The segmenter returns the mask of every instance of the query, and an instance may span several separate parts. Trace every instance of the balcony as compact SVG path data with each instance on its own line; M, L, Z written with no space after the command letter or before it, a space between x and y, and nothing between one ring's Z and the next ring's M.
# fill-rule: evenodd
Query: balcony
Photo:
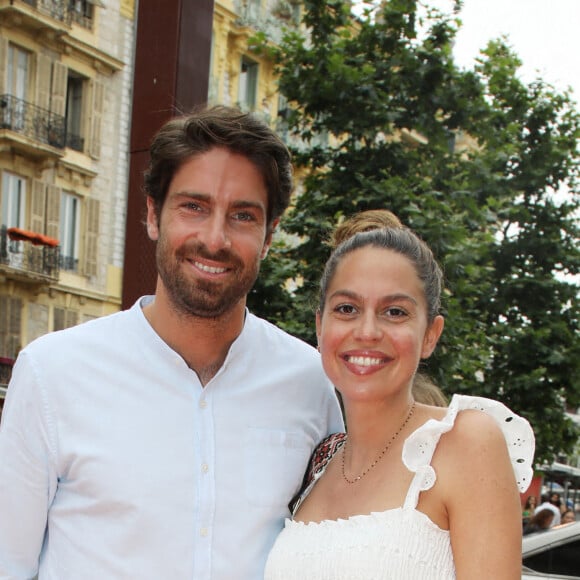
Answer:
M54 149L63 150L66 144L65 118L50 111L39 107L8 94L2 94L0 98L0 136L10 139L16 148L21 148L36 156L55 154ZM43 149L42 145L48 146Z
M58 241L43 235L15 228L8 228L3 225L0 229L0 272L6 277L34 283L49 283L58 281L59 273L59 250Z
M265 10L262 6L260 2L249 0L234 0L234 9L238 17L236 23L239 30L235 31L233 35L239 34L250 36L255 31L264 33L272 43L278 44L281 40L285 27L294 27L298 24L293 17L294 6L297 6L297 0L290 2L283 0L278 0L278 2L271 10Z
M58 22L68 26L73 22L87 29L92 29L94 8L95 4L102 6L102 3L97 0L10 0L9 6L13 13L20 14L22 18L33 19L35 15L41 20L47 18Z

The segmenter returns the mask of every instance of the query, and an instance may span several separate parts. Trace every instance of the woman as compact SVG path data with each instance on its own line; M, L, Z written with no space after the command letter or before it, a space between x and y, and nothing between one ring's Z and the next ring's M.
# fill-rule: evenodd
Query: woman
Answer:
M575 512L573 509L567 509L562 513L561 520L561 524L565 524L574 522L576 521L576 517Z
M524 507L522 511L522 517L523 525L526 525L530 520L533 515L535 510L537 506L537 500L535 496L528 496L525 503Z
M518 489L526 490L532 478L533 434L528 423L500 404L487 399L454 396L447 410L414 402L411 387L420 360L431 356L444 326L439 314L442 273L427 245L406 228L386 228L357 234L338 246L327 263L321 283L319 307L315 322L324 369L342 396L349 436L340 433L322 443L314 460L315 477L306 489L271 552L265 571L265 580L372 578L398 580L416 578L423 580L472 579L517 580L521 574L521 512Z
M548 530L551 526L554 518L554 514L551 510L547 509L542 509L532 516L528 524L524 526L523 531L523 535L527 535L533 533L544 531Z

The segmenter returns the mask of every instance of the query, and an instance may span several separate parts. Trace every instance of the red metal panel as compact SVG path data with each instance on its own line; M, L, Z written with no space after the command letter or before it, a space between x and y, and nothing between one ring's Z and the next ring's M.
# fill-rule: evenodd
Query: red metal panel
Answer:
M143 173L148 161L148 147L155 132L164 122L177 113L206 102L209 82L209 72L213 15L213 0L141 0L138 7L131 140L130 166L122 302L122 308L129 308L139 296L154 291L156 276L154 244L149 241L143 223L145 212L145 203L143 191Z

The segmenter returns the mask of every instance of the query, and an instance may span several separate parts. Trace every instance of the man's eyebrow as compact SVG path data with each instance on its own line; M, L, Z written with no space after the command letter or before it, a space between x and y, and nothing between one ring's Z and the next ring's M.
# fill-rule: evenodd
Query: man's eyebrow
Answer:
M173 192L173 197L181 197L208 202L212 202L212 197L208 194L187 190ZM263 203L252 200L245 200L236 200L231 203L232 207L236 209L250 208L254 208L259 210L265 212L266 208Z

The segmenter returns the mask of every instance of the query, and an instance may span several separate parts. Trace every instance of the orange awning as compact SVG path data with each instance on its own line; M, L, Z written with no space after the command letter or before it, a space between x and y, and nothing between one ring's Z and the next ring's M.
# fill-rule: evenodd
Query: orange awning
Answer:
M10 239L14 241L28 241L35 245L42 245L51 247L55 247L59 245L59 241L46 235L14 227L6 229Z

